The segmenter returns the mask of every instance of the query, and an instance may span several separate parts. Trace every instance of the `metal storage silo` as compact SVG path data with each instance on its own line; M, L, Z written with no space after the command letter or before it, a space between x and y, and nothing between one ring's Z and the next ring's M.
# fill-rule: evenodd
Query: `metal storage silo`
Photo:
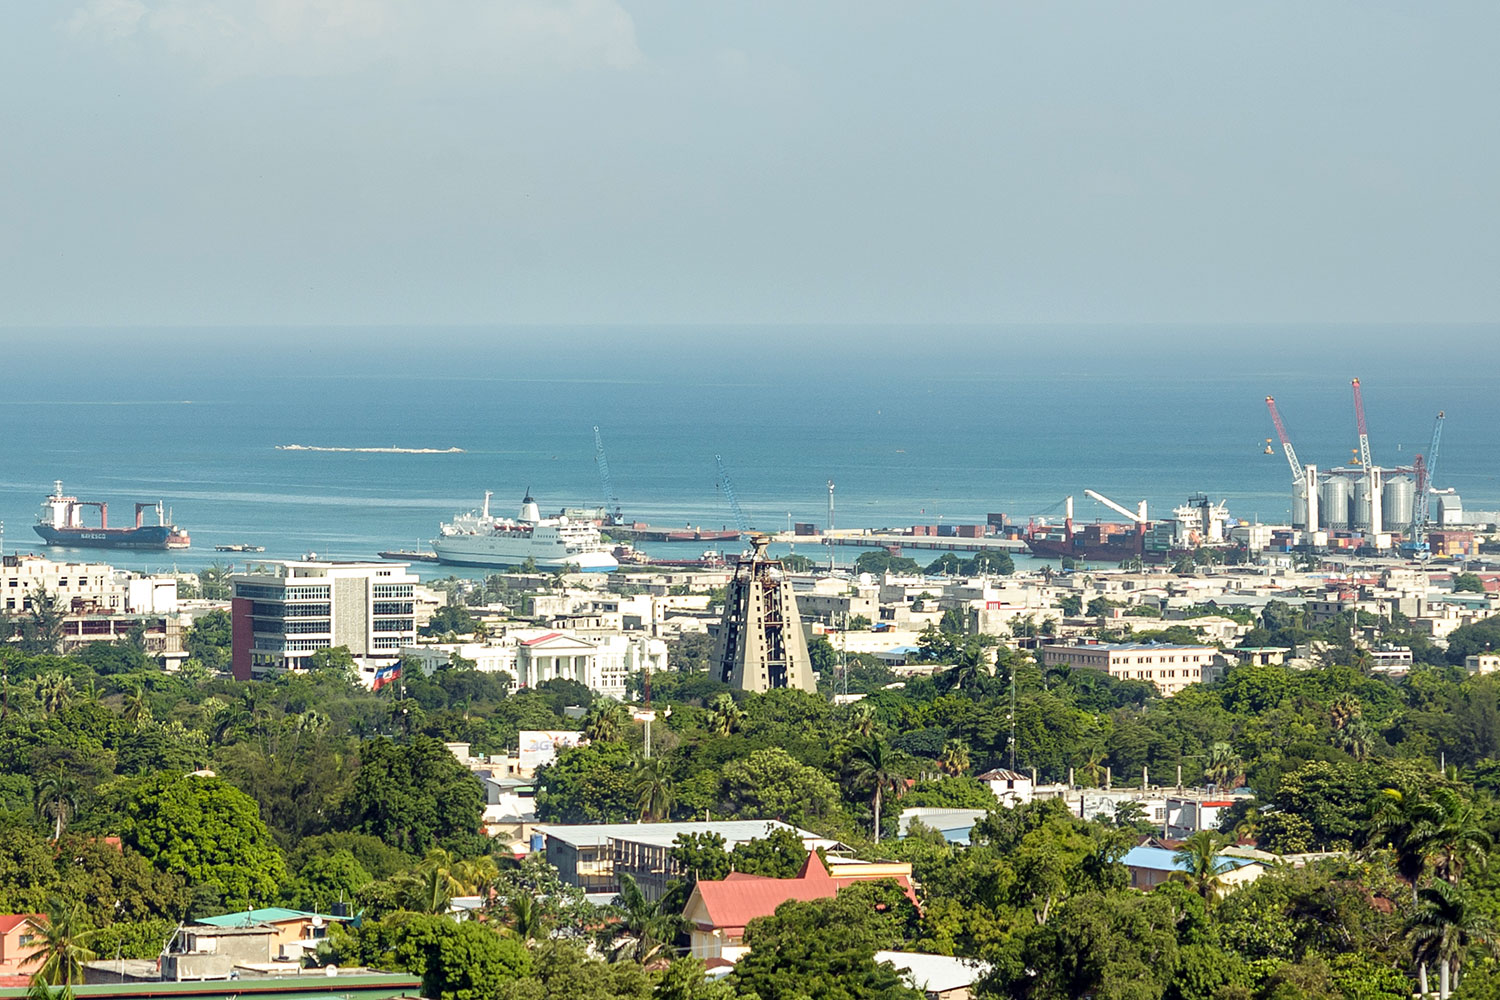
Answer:
M1415 498L1415 484L1410 477L1394 477L1386 481L1383 491L1384 521L1388 530L1405 531L1413 518Z
M1321 521L1329 530L1347 530L1350 524L1351 491L1349 481L1341 476L1330 476L1320 484Z

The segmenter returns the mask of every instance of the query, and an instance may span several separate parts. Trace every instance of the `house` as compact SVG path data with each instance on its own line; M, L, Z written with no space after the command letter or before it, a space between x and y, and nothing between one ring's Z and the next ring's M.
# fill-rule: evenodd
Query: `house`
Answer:
M683 911L683 917L689 927L692 955L700 959L733 963L748 950L743 941L746 927L753 919L773 914L780 904L790 901L811 901L830 898L842 888L857 881L892 879L915 901L910 864L894 863L838 864L831 869L816 852L810 852L799 875L790 879L779 879L733 872L721 881L698 881Z
M1158 847L1140 846L1128 851L1122 860L1129 872L1131 888L1146 890L1155 888L1179 874L1187 871L1186 864L1178 859L1175 851ZM1265 867L1260 861L1250 858L1222 854L1215 857L1216 864L1224 869L1215 879L1222 893L1254 880L1264 873Z
M559 824L536 824L532 829L533 837L541 837L546 860L557 869L562 880L589 893L616 893L620 890L619 874L630 873L648 900L654 901L664 895L667 885L684 874L669 855L679 835L715 834L723 838L725 850L732 850L737 844L765 838L778 829L790 830L802 840L804 849L847 850L843 845L775 820L739 820L729 821L563 825Z
M977 780L987 785L1002 805L1008 808L1030 803L1033 799L1034 785L1032 778L1018 772L1000 768L996 768L975 776Z
M266 943L267 955L257 961L283 960L300 961L304 952L314 950L320 940L326 937L329 925L335 922L347 922L351 919L348 915L325 914L278 907L269 907L202 918L183 928L182 934L192 938L213 936L210 929L225 930L247 929L254 930L269 930L270 936Z
M45 918L38 914L0 914L0 985L26 985L35 971L35 964L26 964L37 951L36 941L40 930L39 922Z
M909 986L923 992L927 1000L970 1000L975 983L989 972L989 965L975 960L933 954L889 951L877 951L873 957L877 963L888 962L898 971Z

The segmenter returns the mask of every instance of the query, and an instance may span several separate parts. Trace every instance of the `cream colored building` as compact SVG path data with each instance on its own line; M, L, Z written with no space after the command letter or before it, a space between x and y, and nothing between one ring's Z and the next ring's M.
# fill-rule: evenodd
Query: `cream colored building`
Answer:
M1216 647L1150 643L1118 643L1087 642L1073 645L1051 644L1040 647L1043 669L1058 665L1100 670L1119 680L1142 680L1152 682L1163 695L1170 697L1192 684L1211 681L1217 676L1219 651Z

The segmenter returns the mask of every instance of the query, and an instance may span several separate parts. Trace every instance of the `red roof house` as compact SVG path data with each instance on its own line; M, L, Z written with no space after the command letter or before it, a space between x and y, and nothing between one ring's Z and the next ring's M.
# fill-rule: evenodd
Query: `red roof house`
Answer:
M829 898L851 882L893 879L915 903L910 864L901 863L836 863L832 872L816 852L811 852L796 878L780 879L733 872L721 881L698 881L682 915L689 925L693 955L713 965L735 962L747 949L743 942L745 928L751 920L773 914L781 904L790 901L806 902Z
M39 914L2 914L0 918L0 986L23 986L28 984L37 967L36 963L22 966L39 948L39 933L45 918Z

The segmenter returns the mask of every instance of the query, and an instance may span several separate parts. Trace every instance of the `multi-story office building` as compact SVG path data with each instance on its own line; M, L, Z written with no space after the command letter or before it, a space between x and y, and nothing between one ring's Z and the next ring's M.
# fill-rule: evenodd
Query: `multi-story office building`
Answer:
M409 572L407 564L307 561L278 563L272 573L233 576L232 627L234 677L245 680L272 672L301 669L307 659L319 651L344 646L364 668L397 661L401 647L415 642L414 591L418 578Z
M1050 644L1041 646L1041 657L1043 669L1059 665L1100 670L1119 680L1142 680L1152 682L1165 697L1174 695L1193 683L1210 682L1218 676L1220 652L1217 647L1151 643L1110 643L1087 641L1077 644Z

